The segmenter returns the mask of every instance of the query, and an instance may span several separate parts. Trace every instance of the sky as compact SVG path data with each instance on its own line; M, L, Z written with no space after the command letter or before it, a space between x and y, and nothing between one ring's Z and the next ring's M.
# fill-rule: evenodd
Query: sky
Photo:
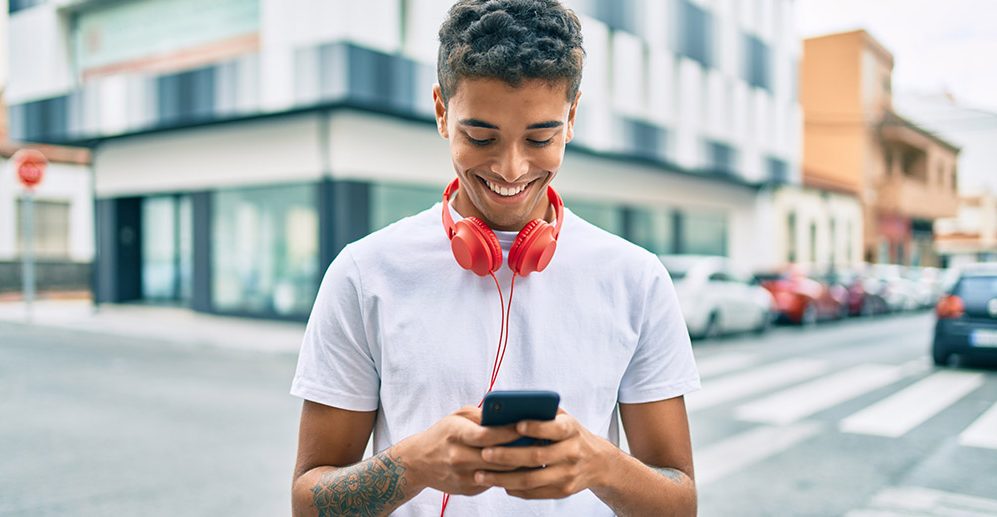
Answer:
M961 104L997 113L997 0L797 0L797 20L801 37L806 37L861 28L865 29L894 55L895 62L893 86L895 92L926 93L949 92Z

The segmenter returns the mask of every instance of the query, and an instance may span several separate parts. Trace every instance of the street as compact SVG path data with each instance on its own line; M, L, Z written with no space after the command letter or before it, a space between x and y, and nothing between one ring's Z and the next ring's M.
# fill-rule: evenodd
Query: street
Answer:
M700 495L700 516L800 515L997 515L997 367L981 364L937 370L927 362L933 315L918 314L830 323L813 329L777 328L762 338L747 336L694 344L705 389L688 397ZM287 394L296 359L294 354L186 346L162 342L0 322L0 515L34 516L181 515L287 515L300 402Z

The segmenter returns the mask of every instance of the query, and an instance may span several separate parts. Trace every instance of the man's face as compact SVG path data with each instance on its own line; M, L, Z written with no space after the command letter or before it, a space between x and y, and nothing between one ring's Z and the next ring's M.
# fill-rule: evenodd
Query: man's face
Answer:
M438 84L434 89L438 130L443 137L449 140L452 159L461 187L454 202L456 210L466 217L473 216L481 219L493 229L518 231L532 219L544 219L548 209L546 190L561 166L566 144L573 138L573 125L578 96L570 104L566 99L566 83L549 84L543 81L527 81L515 88L500 79L475 78L461 80L448 105L444 106Z

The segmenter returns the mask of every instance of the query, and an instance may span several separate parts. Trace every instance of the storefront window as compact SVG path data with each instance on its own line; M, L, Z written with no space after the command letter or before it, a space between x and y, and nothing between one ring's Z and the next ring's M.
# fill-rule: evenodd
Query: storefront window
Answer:
M566 199L565 204L573 213L592 224L617 235L623 235L623 229L622 210L617 206L593 202Z
M681 219L681 234L683 238L682 251L687 254L727 256L727 220L725 214L715 213L683 213Z
M629 237L632 242L656 254L670 254L674 252L673 235L673 219L671 211L636 208L631 211L630 233Z
M143 298L150 301L164 302L183 301L189 300L191 295L192 249L192 217L190 196L158 196L142 199L142 290Z
M372 232L380 229L400 219L426 210L442 199L443 186L435 187L398 184L375 184L371 186L370 203L370 215Z
M306 316L311 308L318 287L318 220L315 188L310 185L299 185L222 191L214 193L213 202L212 296L214 309L223 312L286 316Z

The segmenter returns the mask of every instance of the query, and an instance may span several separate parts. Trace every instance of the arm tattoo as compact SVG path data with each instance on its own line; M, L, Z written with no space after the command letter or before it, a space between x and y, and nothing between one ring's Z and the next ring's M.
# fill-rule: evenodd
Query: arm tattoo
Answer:
M387 450L363 462L323 474L312 490L314 504L320 517L327 517L343 515L358 516L378 516L391 511L404 499L403 488L406 482L402 475L406 469L400 458L391 458Z
M651 467L654 470L663 476L671 481L676 484L680 484L684 481L682 480L687 477L684 473L676 469L671 468Z

